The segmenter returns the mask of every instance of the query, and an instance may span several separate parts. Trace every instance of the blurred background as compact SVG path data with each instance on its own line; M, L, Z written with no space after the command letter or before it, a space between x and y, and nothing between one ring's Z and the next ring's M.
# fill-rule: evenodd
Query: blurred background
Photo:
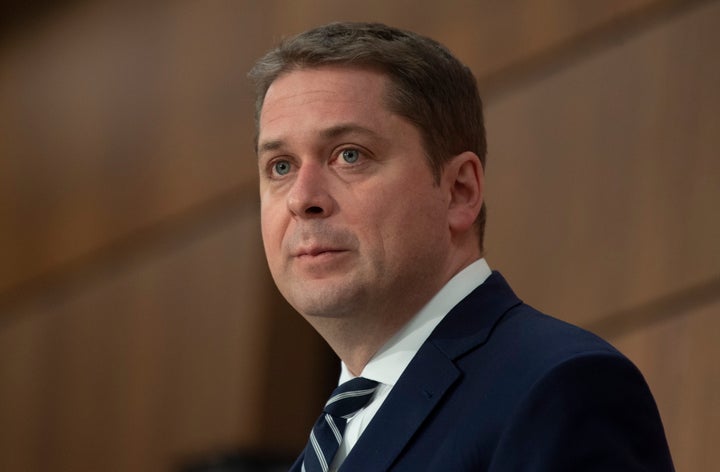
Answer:
M656 396L678 471L708 471L720 461L720 217L720 1L602 0L286 1L17 1L4 8L0 21L0 471L101 471L278 470L303 447L310 427L338 374L337 360L319 338L279 297L266 270L259 232L252 94L246 75L254 60L281 38L332 20L373 20L411 29L442 41L476 72L485 101L489 144L487 175L487 259L531 305L602 334L639 365ZM292 388L292 400L280 395Z

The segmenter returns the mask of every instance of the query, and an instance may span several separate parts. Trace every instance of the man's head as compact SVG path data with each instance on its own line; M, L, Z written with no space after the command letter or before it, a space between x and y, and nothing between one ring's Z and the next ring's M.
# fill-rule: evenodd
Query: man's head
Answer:
M290 40L263 58L252 74L259 83L257 149L260 181L262 237L270 270L281 293L339 351L338 344L362 344L376 348L410 319L454 275L481 255L475 226L482 207L483 168L476 150L484 154L480 105L472 76L443 49L429 40L376 25L331 25ZM465 82L455 98L454 73ZM474 112L474 117L443 116ZM442 65L451 75L435 69ZM413 73L394 69L408 67Z
M294 70L332 65L374 69L386 75L390 82L385 98L387 108L405 118L417 127L423 139L427 160L437 181L448 159L465 151L473 152L478 156L484 169L487 149L481 100L473 73L452 55L445 47L433 40L410 32L375 23L332 23L308 31L286 40L259 60L249 74L256 84L256 122L259 130L259 120L268 88L280 76ZM484 204L476 221L479 249L483 251L486 209Z

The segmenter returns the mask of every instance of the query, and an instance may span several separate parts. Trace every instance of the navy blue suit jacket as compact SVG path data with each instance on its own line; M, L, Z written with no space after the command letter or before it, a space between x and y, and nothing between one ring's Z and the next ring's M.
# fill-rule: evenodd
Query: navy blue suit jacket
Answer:
M500 274L496 273L456 306L437 327L415 356L341 467L341 472L419 471L490 471L494 472L539 471L672 471L673 467L657 408L643 377L633 364L606 342L586 331L542 314L519 300ZM301 455L290 471L300 471Z

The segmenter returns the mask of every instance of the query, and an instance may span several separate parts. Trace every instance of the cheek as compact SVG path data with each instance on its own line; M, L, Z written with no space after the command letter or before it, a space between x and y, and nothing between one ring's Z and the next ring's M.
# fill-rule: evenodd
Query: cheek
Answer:
M282 242L283 233L280 219L277 215L277 213L266 207L261 207L261 233L266 256L269 263L274 258L280 257L280 250Z
M268 266L273 273L274 271L274 261L278 258L274 257L279 251L273 248L275 243L270 239L271 231L266 231L266 228L263 224L262 229L262 239L264 251L266 258Z
M422 222L418 221L418 217L413 200L404 195L393 192L375 192L371 201L366 201L365 212L361 215L362 221L361 229L379 257L391 259L398 256L408 250L410 245L414 244L413 239L417 237L417 231L424 231Z
M388 221L394 231L394 236L400 240L397 244L404 245L408 249L428 246L434 246L442 242L442 237L447 227L447 217L446 206L434 188L424 192L419 192L415 189L407 189L402 198L395 204Z

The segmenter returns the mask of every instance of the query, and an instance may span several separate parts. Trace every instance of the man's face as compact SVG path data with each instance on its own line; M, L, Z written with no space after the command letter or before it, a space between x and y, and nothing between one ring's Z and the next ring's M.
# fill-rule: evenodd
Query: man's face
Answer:
M346 67L324 67L296 70L281 76L269 87L260 117L258 148L263 242L271 273L281 293L305 317L338 317L363 316L390 323L388 316L407 317L415 313L451 276L447 261L450 239L447 216L450 193L445 183L436 184L426 159L419 131L405 119L389 111L382 100L389 81L380 72Z

